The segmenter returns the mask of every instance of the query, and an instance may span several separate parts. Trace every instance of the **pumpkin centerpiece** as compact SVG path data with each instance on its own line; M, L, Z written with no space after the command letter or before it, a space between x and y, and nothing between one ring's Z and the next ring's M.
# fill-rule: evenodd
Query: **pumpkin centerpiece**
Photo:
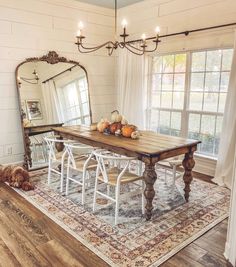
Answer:
M125 138L126 137L130 138L133 132L137 131L137 127L134 125L126 124L128 125L124 125L122 128L122 134Z
M100 123L99 121L97 125L97 130L101 133L103 133L105 129L109 127L109 121L108 121L105 119L101 119Z

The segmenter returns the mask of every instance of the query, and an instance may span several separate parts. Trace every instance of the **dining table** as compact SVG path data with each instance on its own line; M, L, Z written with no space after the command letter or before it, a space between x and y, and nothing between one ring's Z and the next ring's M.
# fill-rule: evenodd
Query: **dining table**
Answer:
M145 214L146 220L150 220L152 216L153 206L153 201L155 194L154 186L157 176L155 165L158 162L166 159L183 155L183 159L182 163L184 171L183 177L184 185L184 195L186 202L188 202L191 189L190 186L193 179L193 175L192 171L195 164L194 157L194 153L197 149L198 144L202 142L195 140L179 137L161 134L151 131L140 131L140 135L138 139L134 139L121 136L110 135L106 135L97 131L91 130L89 126L63 126L53 128L54 133L58 136L59 139L66 139L75 140L94 147L101 148L123 155L134 157L143 162L145 166L143 174L143 178L145 182L145 188L144 193L146 201L145 210ZM63 147L59 148L63 150Z

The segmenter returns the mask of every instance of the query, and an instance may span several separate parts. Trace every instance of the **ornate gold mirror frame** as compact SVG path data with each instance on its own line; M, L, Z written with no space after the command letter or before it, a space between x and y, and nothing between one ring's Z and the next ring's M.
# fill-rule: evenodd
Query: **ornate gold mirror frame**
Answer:
M18 79L19 67L26 63L35 62L44 62L53 65L53 64L62 63L69 63L75 65L76 65L82 69L85 73L87 79L88 89L88 98L89 108L90 118L92 122L91 101L90 102L89 84L88 75L86 70L84 66L82 66L79 62L72 60L68 60L68 59L64 57L60 57L55 51L49 51L47 55L43 55L42 57L34 57L28 58L17 66L15 72L15 76L17 89L17 93L20 113L22 130L24 146L24 161L23 165L25 169L29 170L32 166L32 162L30 144L30 131L34 130L34 133L41 133L50 132L48 125L32 126L31 129L25 128L23 124L23 115L21 109L20 87L21 84ZM52 126L54 127L63 125L61 124L56 124Z

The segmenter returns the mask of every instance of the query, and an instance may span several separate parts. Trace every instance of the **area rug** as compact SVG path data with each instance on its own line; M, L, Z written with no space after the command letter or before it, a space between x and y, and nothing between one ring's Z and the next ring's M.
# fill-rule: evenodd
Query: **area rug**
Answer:
M68 196L60 192L59 187L60 186L59 177L53 176L51 185L47 185L47 170L39 170L31 173L32 180L35 185L35 191L24 192L20 190L15 190L21 195L87 247L111 266L121 267L158 266L176 253L223 220L228 216L230 193L228 189L198 180L194 179L191 186L190 202L186 203L183 196L183 191L184 185L181 178L177 179L174 191L171 189L172 179L171 173L167 173L167 179L164 178L164 173L159 170L159 176L155 185L156 195L153 203L154 205L153 216L151 221L146 221L141 212L141 195L137 194L121 202L119 214L119 221L118 225L114 226L114 205L109 205L105 199L97 198L97 208L95 213L92 212L92 205L93 187L92 183L86 192L86 206L81 206L81 189L79 185L71 182ZM130 187L123 187L122 191L135 189Z

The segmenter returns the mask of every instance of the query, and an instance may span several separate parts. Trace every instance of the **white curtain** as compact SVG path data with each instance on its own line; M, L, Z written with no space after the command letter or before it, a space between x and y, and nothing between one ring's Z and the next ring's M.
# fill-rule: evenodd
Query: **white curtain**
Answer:
M234 164L233 179L231 195L231 200L229 222L227 237L227 240L225 248L225 256L228 261L234 266L236 266L236 220L236 146L235 148L235 157Z
M145 116L144 107L144 97L145 99L144 84L145 73L144 62L144 56L141 56L133 54L126 49L119 49L118 60L118 108L121 114L122 114L126 117L130 124L134 124L140 129L144 129L144 120Z
M49 80L49 81L43 84L42 91L45 109L46 115L46 120L48 124L57 123L63 122L63 116L60 105L58 99L56 91L55 84L53 80Z
M235 153L236 135L236 33L235 36L235 42L233 59L227 96L225 108L222 128L221 139L220 141L218 157L214 181L216 183L222 186L227 186L225 187L231 188L232 184L233 170L233 162Z

